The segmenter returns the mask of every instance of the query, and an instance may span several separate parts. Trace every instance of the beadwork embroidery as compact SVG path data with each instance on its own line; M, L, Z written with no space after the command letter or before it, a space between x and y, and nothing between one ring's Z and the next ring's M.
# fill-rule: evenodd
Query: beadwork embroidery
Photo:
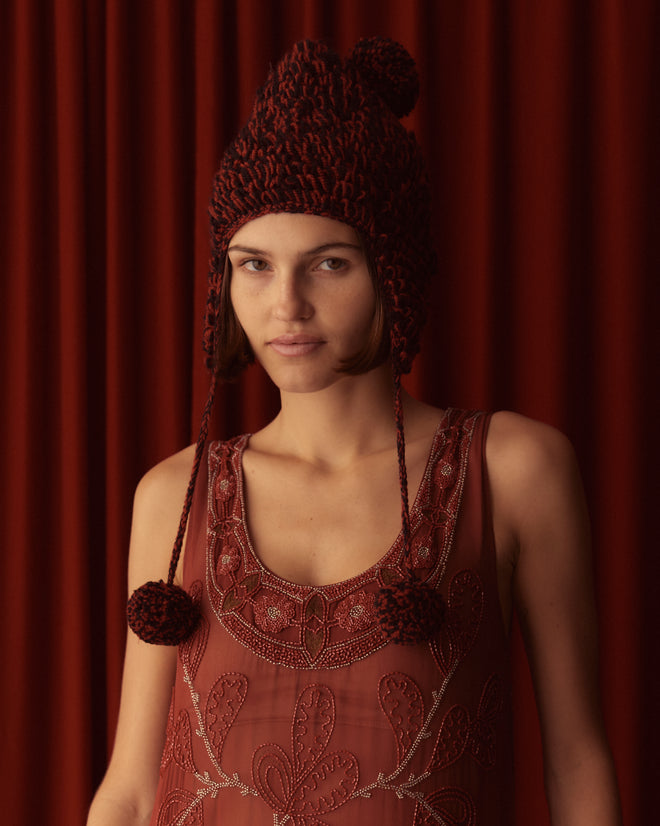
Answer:
M252 773L254 782L261 796L275 812L282 816L290 815L299 826L313 826L319 822L318 817L342 807L350 798L358 782L358 766L355 756L344 750L327 753L334 728L336 714L334 697L330 689L322 685L311 685L304 689L297 701L292 724L292 750L290 755L278 744L263 745L254 753Z
M378 688L379 703L395 737L397 762L388 777L380 773L376 781L359 789L359 768L357 758L346 750L328 751L336 720L335 698L331 688L316 683L305 687L298 697L292 719L290 753L281 744L267 743L256 748L252 761L252 787L248 786L234 773L231 778L221 766L224 743L247 697L248 685L245 675L233 673L221 675L210 691L202 714L197 695L193 692L199 723L196 733L205 743L220 780L198 772L192 758L192 730L187 713L182 709L174 725L171 709L167 740L161 767L163 772L172 760L184 771L194 775L202 785L195 796L185 789L174 789L165 799L159 811L159 825L203 823L202 798L210 793L216 795L221 788L236 786L246 794L258 795L274 812L275 824L290 819L300 826L323 826L320 817L338 809L357 797L370 797L376 789L387 790L417 801L413 824L444 823L474 826L475 804L462 789L447 787L425 795L416 789L433 772L446 768L461 758L467 749L484 768L492 768L495 758L494 720L502 707L500 681L496 674L486 681L473 723L466 708L456 705L451 707L442 718L432 757L426 772L419 775L410 774L404 782L399 779L423 741L428 737L441 702L444 689L434 693L433 706L426 715L421 689L410 676L398 672L382 676ZM193 688L186 672L186 681Z
M161 769L166 778L154 826L198 826L214 811L212 799L221 798L217 808L239 813L241 795L250 799L249 808L249 822L272 822L273 826L327 826L331 823L358 822L367 800L374 797L374 811L396 811L396 823L414 825L477 826L478 787L456 780L476 770L490 772L498 763L498 725L504 707L505 683L499 673L479 669L479 680L466 697L448 689L479 639L478 653L483 652L485 597L483 581L468 559L452 562L450 575L445 575L460 503L469 441L475 421L450 416L436 437L413 511L415 572L441 589L447 604L447 621L439 636L412 657L410 669L387 671L359 690L359 702L367 703L378 753L363 763L359 739L345 740L348 725L355 727L355 692L339 690L344 675L324 680L322 669L339 669L371 656L380 643L373 633L373 594L382 581L399 576L399 547L393 546L378 566L343 584L318 589L288 584L261 567L250 546L242 509L240 465L241 440L214 446L215 466L209 460L208 533L205 582L195 581L187 588L196 602L202 602L202 622L193 636L179 647L178 701L170 711ZM247 754L242 741L262 716L258 688L252 696L247 675L228 669L219 675L208 664L209 631L220 662L235 663L233 653L226 661L216 645L226 630L243 649L256 654L263 661L254 673L262 675L267 663L301 668L288 684L294 687L275 707L277 720L262 739L250 739ZM219 484L225 474L230 474L230 485ZM403 665L383 652L384 661Z
M447 620L438 638L431 642L431 650L438 666L445 675L451 674L461 660L465 657L475 641L482 618L484 602L484 593L482 584L476 573L470 570L458 571L452 578L449 588L448 611Z
M335 619L340 627L345 630L353 632L362 630L372 626L376 619L375 604L375 599L374 594L361 591L347 597L338 604L335 613Z
M266 592L257 597L254 604L254 613L255 623L264 631L276 634L291 624L295 611L293 603L283 595Z
M208 618L202 613L198 627L191 637L187 638L179 647L179 655L183 664L185 665L192 680L195 678L200 664L206 649L210 630ZM203 588L202 583L198 580L193 582L190 588L190 594L196 604L200 605Z
M202 801L188 791L180 789L175 789L168 794L159 812L157 826L171 826L175 824L182 826L204 826Z
M280 579L262 566L252 547L247 529L242 476L242 454L250 437L243 436L228 442L213 444L209 452L209 483L207 558L207 586L210 602L217 619L233 637L256 654L272 663L298 669L340 667L364 657L386 644L376 620L372 602L379 588L403 576L401 535L377 565L345 582L318 588L298 585ZM439 587L451 546L460 505L471 438L477 416L463 417L449 410L435 435L418 494L411 511L412 562L418 577Z
M438 823L445 824L445 826L476 826L476 812L474 802L461 788L443 788L432 793L425 799L424 804L418 804L412 826L431 826Z
M420 689L412 679L403 674L388 674L381 679L379 687L379 699L380 705L387 718L394 733L396 742L398 761L402 761L406 753L411 749L424 721L424 703Z

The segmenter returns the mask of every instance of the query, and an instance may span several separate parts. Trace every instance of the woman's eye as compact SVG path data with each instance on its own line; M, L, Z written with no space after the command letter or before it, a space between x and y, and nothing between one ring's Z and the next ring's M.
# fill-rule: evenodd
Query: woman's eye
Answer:
M262 272L267 269L267 263L260 259L250 259L242 262L241 266L247 270L253 272Z
M330 271L338 271L342 269L346 264L345 260L338 258L327 258L320 263L319 268Z

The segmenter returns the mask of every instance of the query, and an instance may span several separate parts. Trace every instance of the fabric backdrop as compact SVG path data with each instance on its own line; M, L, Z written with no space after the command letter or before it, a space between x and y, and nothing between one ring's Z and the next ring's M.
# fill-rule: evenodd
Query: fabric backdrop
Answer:
M194 439L208 384L200 345L207 265L207 208L212 174L228 141L248 115L252 94L269 66L300 37L322 37L344 52L361 36L384 34L402 41L418 61L423 95L410 122L425 149L434 183L436 236L443 268L430 297L432 322L408 386L436 405L511 408L563 428L577 447L592 513L602 644L601 668L605 713L618 768L628 825L653 822L658 772L658 534L656 518L658 441L657 343L660 188L658 81L660 5L650 0L279 0L4 0L0 5L0 171L2 507L0 774L3 824L79 824L106 763L116 719L125 630L125 577L132 491L148 467ZM518 824L546 824L537 727L526 666L516 637ZM240 384L221 391L213 424L217 438L260 427L276 409L276 396L256 368Z

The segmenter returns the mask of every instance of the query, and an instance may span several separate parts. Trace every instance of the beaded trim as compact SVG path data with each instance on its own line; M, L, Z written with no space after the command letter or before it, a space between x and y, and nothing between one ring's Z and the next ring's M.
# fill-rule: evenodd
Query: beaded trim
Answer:
M211 608L219 622L240 643L268 662L296 669L339 668L366 657L387 644L375 617L374 598L378 590L403 575L403 545L401 533L381 560L361 574L342 582L325 586L306 586L287 581L270 572L260 561L252 545L247 526L241 458L250 438L248 434L223 442L214 442L209 449L209 473L206 563L206 586ZM417 576L435 587L441 587L459 513L473 431L480 412L447 410L436 432L411 515L412 564Z

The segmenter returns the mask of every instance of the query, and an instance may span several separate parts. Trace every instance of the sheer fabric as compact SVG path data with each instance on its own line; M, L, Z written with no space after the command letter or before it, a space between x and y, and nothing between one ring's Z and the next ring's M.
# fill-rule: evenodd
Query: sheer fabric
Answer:
M484 493L483 444L489 417L464 411L449 411L438 428L412 512L412 564L416 575L439 589L447 604L446 623L435 639L413 647L387 644L375 618L374 597L380 586L401 575L402 541L401 535L375 566L346 581L322 587L303 586L283 580L264 567L253 549L246 525L241 460L249 436L213 444L208 453L208 477L200 480L184 562L184 583L201 603L204 621L192 639L181 646L153 826L181 823L320 824L478 824L511 824L512 812L511 785L510 686L507 647L499 606L491 522Z

